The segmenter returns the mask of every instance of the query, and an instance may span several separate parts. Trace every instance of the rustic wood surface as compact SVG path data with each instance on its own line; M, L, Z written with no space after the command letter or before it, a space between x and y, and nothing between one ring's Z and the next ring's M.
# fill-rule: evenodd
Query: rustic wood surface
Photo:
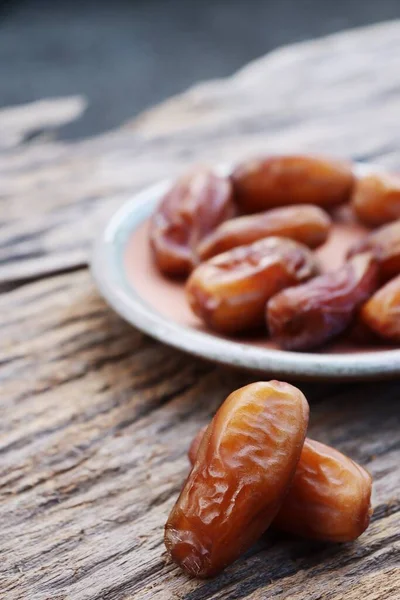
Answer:
M251 380L247 375L207 364L157 343L122 322L98 296L86 268L90 243L103 220L135 190L162 177L178 174L188 163L205 160L229 161L262 150L317 150L400 168L400 22L395 22L281 49L251 65L227 80L205 83L151 111L118 130L93 139L70 143L57 141L57 129L80 114L86 104L82 98L69 98L0 111L0 377L1 385L0 456L0 597L9 600L159 600L273 599L310 600L394 600L400 596L400 382L341 385L300 384L312 403L311 436L340 448L367 467L374 476L374 516L369 530L355 544L323 545L271 534L213 581L203 582L189 579L164 555L163 525L188 470L186 452L192 437L232 389Z

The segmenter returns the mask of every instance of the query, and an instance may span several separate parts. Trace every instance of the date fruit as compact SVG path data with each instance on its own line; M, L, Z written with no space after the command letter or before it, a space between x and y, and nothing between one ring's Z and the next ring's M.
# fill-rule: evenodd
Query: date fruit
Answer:
M352 541L359 537L368 526L372 512L370 504L372 480L368 472L349 458L333 448L307 438L304 444L293 482L274 522L274 526L281 530L308 538L322 540L328 542L345 542Z
M345 265L336 271L324 274L307 283L283 291L271 298L267 306L267 323L271 337L279 343L284 349L301 350L311 349L318 346L344 331L350 324L358 309L374 292L378 284L378 269L376 261L370 253L364 253L351 258Z
M239 333L250 329L263 326L263 317L267 300L282 289L308 279L317 273L317 267L315 258L307 247L288 239L275 237L270 237L246 246L241 246L219 255L199 265L191 275L186 285L186 292L189 303L194 313L199 317L213 330L227 334Z
M224 222L200 243L197 251L202 261L238 246L246 245L267 237L274 236L286 237L304 244L311 248L315 248L324 243L328 236L331 226L331 219L321 208L311 205L299 205L274 209L255 215L238 217Z
M352 205L357 216L364 224L374 227L381 225L400 218L400 175L385 173L374 173L359 178L355 185L352 200Z
M283 531L309 538L330 542L343 542L352 541L359 537L368 526L372 510L370 504L372 480L368 472L349 458L333 448L313 440L306 438L292 484L273 522L274 527ZM194 464L200 444L207 427L203 427L198 433L191 444L188 455L190 462Z
M235 197L241 211L245 213L254 213L281 206L296 204L314 204L324 207L332 207L346 202L350 197L354 180L351 162L308 155L281 155L249 160L244 162L235 169L232 175Z
M251 384L232 393L221 406L204 434L193 468L169 517L165 529L165 544L172 559L191 575L198 577L209 577L215 575L235 560L253 544L269 526L278 511L293 478L303 445L308 423L308 403L300 390L286 383L272 381Z
M373 346L377 345L381 341L377 335L369 328L361 318L360 311L358 311L352 323L346 332L346 338L351 344L355 344L358 346Z
M375 333L380 337L388 340L392 342L400 343L400 275L398 275L375 293L361 309L360 317L365 324Z
M190 464L193 466L194 463L203 437L208 426L206 425L205 425L198 431L196 435L193 439L189 448L188 452L188 456Z
M201 240L225 220L234 216L235 212L232 196L232 186L229 178L220 176L205 168L199 168L182 177L173 186L165 195L152 217L150 225L150 242L156 264L162 273L172 276L186 276L199 261L196 249Z
M362 252L371 251L379 263L380 273L382 281L386 281L399 274L400 274L400 218L399 220L379 228L369 234L357 244L351 248L348 254L349 257Z

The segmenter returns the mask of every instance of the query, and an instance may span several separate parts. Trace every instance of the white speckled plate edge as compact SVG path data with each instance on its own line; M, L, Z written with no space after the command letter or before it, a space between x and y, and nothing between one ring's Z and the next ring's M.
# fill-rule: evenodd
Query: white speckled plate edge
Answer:
M126 279L123 260L125 247L132 232L146 219L151 215L161 196L170 186L170 181L163 181L144 190L125 203L112 217L95 242L91 264L91 271L100 292L113 309L128 322L159 341L207 360L257 372L274 377L286 377L290 379L343 381L393 378L400 376L400 349L387 350L350 354L326 354L293 352L263 348L224 339L170 321L145 302ZM360 164L355 167L358 173L377 168L366 164ZM229 168L220 166L217 170L226 172Z

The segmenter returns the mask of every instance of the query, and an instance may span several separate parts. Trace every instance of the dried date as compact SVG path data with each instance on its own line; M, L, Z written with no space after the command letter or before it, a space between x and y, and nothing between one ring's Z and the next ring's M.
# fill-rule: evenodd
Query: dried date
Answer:
M304 244L311 248L315 248L324 243L327 239L331 226L331 220L325 211L314 205L299 205L274 209L255 215L238 217L224 222L200 243L197 251L202 261L238 246L246 245L267 237L274 236L286 237Z
M352 200L352 205L356 214L361 221L367 225L373 227L382 225L389 222L400 218L400 176L387 173L374 173L359 178L355 185Z
M336 271L322 275L305 284L284 290L272 298L267 304L267 323L271 337L279 343L284 349L303 350L310 349L318 346L344 331L350 324L357 310L376 290L378 279L378 269L376 261L370 253L356 255L341 268Z
M382 338L396 343L400 343L400 275L398 275L375 293L362 308L360 314L361 320L375 333Z
M191 465L193 466L194 462L195 462L199 447L205 432L209 426L205 425L198 431L196 435L193 439L189 448L188 453L188 457Z
M235 210L232 198L232 186L229 178L220 176L205 168L199 168L179 179L171 189L166 193L152 217L150 225L150 241L155 261L160 271L171 276L186 276L199 261L196 249L202 239L225 220L234 216Z
M284 288L308 279L317 272L316 262L310 250L301 244L285 238L270 237L246 246L241 246L219 255L199 265L191 275L186 285L187 298L194 313L204 321L211 329L225 334L242 332L257 327L262 327L266 302L272 296Z
M350 257L362 252L371 251L379 264L381 280L386 281L399 274L400 274L400 218L399 220L379 228L372 232L350 249L348 256Z
M368 472L349 458L333 448L313 440L306 438L291 486L273 522L275 528L308 538L317 539L328 542L345 542L354 540L360 536L368 526L372 511L370 503L372 486L372 479ZM193 466L201 441L207 428L203 427L198 433L191 444L188 455Z
M308 404L300 390L286 383L273 381L253 383L232 393L219 409L206 431L200 445L193 468L169 517L165 529L165 544L172 559L191 575L199 577L209 577L216 574L236 559L252 545L269 526L278 511L294 475L304 441L308 422Z
M379 338L365 323L361 318L359 310L349 328L346 332L346 339L352 344L360 345L364 347L369 346L374 346L379 344Z
M322 540L328 542L345 542L354 540L360 536L368 526L372 512L370 504L372 485L372 479L368 472L349 458L333 448L307 438L305 442L292 485L274 521L274 525L281 530L308 538Z
M346 202L350 197L354 181L351 163L344 161L315 156L297 155L282 155L261 158L246 161L237 167L232 174L232 178L236 200L242 212L249 213L258 212L276 207L295 204L314 204L324 207L332 207Z

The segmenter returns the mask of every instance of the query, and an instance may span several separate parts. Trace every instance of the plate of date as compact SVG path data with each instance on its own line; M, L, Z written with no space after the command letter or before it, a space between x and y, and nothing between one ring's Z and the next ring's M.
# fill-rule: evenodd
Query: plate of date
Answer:
M381 379L400 376L400 175L386 172L381 167L312 155L273 155L247 160L236 166L196 166L175 181L163 181L144 190L125 203L111 218L95 243L91 268L96 284L106 300L125 320L156 339L204 359L277 377L283 375L297 379L344 380Z

